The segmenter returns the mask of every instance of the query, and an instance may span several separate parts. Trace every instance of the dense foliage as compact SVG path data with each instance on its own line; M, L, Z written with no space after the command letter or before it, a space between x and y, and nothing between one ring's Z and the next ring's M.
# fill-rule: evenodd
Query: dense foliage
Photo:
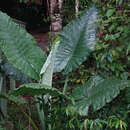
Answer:
M20 28L5 14L1 13L0 35L1 43L0 41L1 57L12 65L16 71L16 69L30 78L35 80L36 83L23 84L18 88L13 90L7 94L1 94L0 97L8 99L14 102L26 103L25 101L16 97L20 95L24 96L28 94L31 95L32 100L29 107L34 107L33 103L36 104L39 114L42 126L42 128L49 130L62 130L87 130L129 130L129 122L130 124L129 115L130 102L129 100L130 96L129 91L130 82L129 77L129 59L130 61L129 52L130 48L129 43L130 26L129 25L129 13L130 5L129 1L118 0L102 1L87 1L81 0L80 7L79 17L78 17L67 25L56 39L46 60L45 54L37 47L35 41L24 29ZM36 123L31 119L34 115L29 114L29 115L23 112L30 122L31 126L35 129L38 129ZM67 6L70 8L74 6L73 1L69 1L65 0L65 11ZM70 17L65 17L68 18L65 22L70 21ZM90 7L95 3L97 7ZM1 61L1 68L3 64ZM4 72L0 78L5 74Z
M129 79L129 29L130 31L129 24L129 13L128 13L130 8L129 3L129 1L101 1L96 1L96 4L100 10L100 14L99 27L99 32L97 33L98 39L97 37L98 43L96 49L93 54L89 59L89 62L85 63L75 72L71 75L71 82L78 83L82 84L83 83L91 77L98 74L102 76L102 77L113 76L123 80ZM101 120L95 125L100 127L99 123L103 125L101 129L125 129L124 127L128 126L127 127L126 129L129 129L129 117L128 119L129 113L129 89L127 89L121 93L115 100L99 111L90 114L87 120L90 119L91 125L90 124L91 129L95 129L97 128L92 128L96 126L91 126L94 122L94 121ZM120 121L122 120L123 122Z

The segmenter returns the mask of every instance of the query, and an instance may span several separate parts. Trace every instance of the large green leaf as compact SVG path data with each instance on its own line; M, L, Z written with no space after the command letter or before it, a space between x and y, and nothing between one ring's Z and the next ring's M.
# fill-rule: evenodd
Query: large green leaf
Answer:
M4 13L0 12L0 47L6 57L10 63L12 63L14 67L18 68L22 72L26 74L32 78L38 80L40 71L45 59L45 54L36 44L36 42L33 37L29 34L22 28L20 26L13 22L11 18Z
M40 73L42 76L43 77L41 82L45 85L52 86L52 80L54 68L55 54L56 51L59 44L57 42L54 46L53 45L50 53L49 56L48 56L46 61L42 68Z
M83 85L78 87L73 91L72 96L74 98L75 102L76 103L72 106L70 107L72 108L78 112L79 112L80 115L87 115L89 107L91 106L95 111L103 107L106 103L110 102L114 98L121 92L119 91L129 86L130 85L130 81L126 80L120 80L112 78L104 79L98 76L94 78L89 80L88 82Z
M96 41L96 31L97 23L96 25L97 15L97 9L94 7L93 7L88 10L87 8L85 11L82 15L82 16L73 21L65 27L61 33L60 32L61 39L61 43L60 43L56 53L55 66L54 72L59 72L63 70L64 68L65 73L71 72L71 71L79 66L82 62L86 60L87 56L89 56L92 51L94 50Z
M49 86L37 83L31 83L29 84L24 84L22 85L18 88L10 92L11 95L17 96L21 95L28 94L33 96L44 95L48 94L54 96L59 96L70 100L70 98L65 95L61 92L59 91L55 88L53 88Z
M45 63L43 66L40 73L42 77L41 84L45 84L41 86L38 85L39 87L43 87L43 89L45 89L44 92L47 88L44 88L44 87L46 87L45 85L47 85L47 87L49 86L51 86L49 87L50 89L49 90L51 90L49 93L46 93L46 95L44 95L44 101L46 105L46 103L49 103L48 101L49 101L49 99L51 99L51 96L52 94L55 94L55 91L52 91L52 90L55 90L54 88L51 88L52 87L52 77L53 77L53 70L54 70L54 60L55 60L55 52L57 49L58 44L54 44L54 46L53 45L51 51ZM42 125L42 129L45 129L44 115L45 117L43 109L40 109L39 106L37 105L38 114L39 114L40 120ZM58 94L59 93L57 89L56 92L58 92L55 96L58 96L59 94ZM36 98L41 98L42 96L36 96ZM52 91L52 93L50 93ZM50 94L51 94L51 95ZM65 96L65 95L64 96Z
M7 74L5 75L8 76L14 79L14 80L18 80L24 83L28 83L31 82L30 78L26 75L21 72L21 71L16 68L11 64L7 62L5 62L5 63L1 65L1 71L5 73L3 74Z

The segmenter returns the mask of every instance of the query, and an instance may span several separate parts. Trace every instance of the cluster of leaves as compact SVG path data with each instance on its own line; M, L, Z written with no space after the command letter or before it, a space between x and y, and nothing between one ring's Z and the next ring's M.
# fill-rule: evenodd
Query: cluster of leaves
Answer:
M99 33L97 34L98 38L98 43L95 51L90 59L79 68L80 69L76 71L72 73L71 72L71 77L70 84L83 83L88 79L93 76L99 74L104 77L113 76L119 79L125 80L129 79L129 29L129 14L126 12L129 12L129 2L127 2L123 4L123 0L122 2L122 6L120 5L122 1L110 1L106 3L105 2L98 4L99 7L101 11L101 19L99 22ZM126 115L126 113L129 113L127 109L127 112L125 111L129 104L130 103L124 101L118 104L121 104L116 106L113 103L108 105L106 110L102 113L103 109L102 108L100 112L95 113L94 114L93 119L90 121L92 126L94 120L95 121L98 117L94 116L96 115L100 115L98 113L102 116L100 116L100 121L102 119L107 122L108 126L102 127L102 129L126 129L126 123L128 119L128 115L124 119L124 115ZM77 117L72 116L72 123L74 119L76 121L78 121L73 124L70 123L70 125L69 129L79 129L80 127L81 120L85 120L83 118ZM82 92L82 94L87 91L84 86L84 90L83 88L81 93L80 89L75 92L79 92L79 95L76 93L77 98L80 98L76 100L81 100L83 95L79 96ZM113 109L112 107L111 111L116 108L116 112L109 113L108 115L105 115L112 105L113 105ZM122 114L120 114L120 111L119 106L123 106L121 112L122 110ZM127 95L129 89L127 89L123 95ZM109 121L104 118L111 116ZM121 94L121 97L125 100L127 99ZM107 90L107 84L103 83ZM96 129L97 125L93 128L91 126L91 129ZM80 105L86 103L81 101ZM93 117L89 116L87 117L90 119ZM79 110L83 109L80 106ZM71 113L75 112L72 109ZM110 94L114 90L111 90ZM76 108L79 103L79 101L76 106ZM80 124L77 127L76 124ZM88 93L90 94L91 89ZM96 91L98 94L101 93ZM117 86L119 85L115 85L113 87ZM57 116L59 112L60 113L58 110ZM113 92L113 94L111 96L115 94ZM110 95L106 97L108 98ZM102 88L99 89L102 90ZM93 104L96 105L96 103ZM116 92L118 91L117 89ZM99 106L99 101L98 104ZM86 108L85 111L86 113Z
M120 79L129 79L129 63L130 57L129 53L130 29L129 22L130 24L129 13L128 13L130 9L129 1L99 1L98 0L97 5L100 10L101 18L100 16L99 25L99 31L97 34L98 39L98 43L96 47L96 49L90 59L88 59L87 63L85 62L78 70L71 74L71 78L70 82L73 82L70 84L83 83L89 78L93 76L98 74L104 77L110 76L114 76ZM89 118L93 120L99 118L104 120L105 121L107 117L111 116L115 115L113 116L119 117L119 119L124 121L127 125L128 127L129 122L128 115L129 111L128 106L129 108L129 89L126 89L123 93L122 92L118 98L117 96L117 100L107 105L107 106L96 113L94 112L92 117L92 115L87 118ZM125 128L118 128L112 128L114 129L127 129ZM114 119L113 121L113 127L117 125L115 124L114 126ZM107 129L112 129L110 127Z
M50 123L53 129L78 129L89 128L90 130L97 129L126 129L126 123L121 119L116 116L110 116L109 120L106 120L102 114L101 119L97 119L100 117L93 116L96 111L100 109L108 103L119 94L119 92L129 86L130 83L128 73L129 73L128 68L129 50L128 39L129 33L128 26L129 20L124 19L129 16L128 15L127 11L120 12L117 7L115 7L113 1L112 3L108 2L106 6L98 7L102 9L102 17L100 21L99 20L100 24L98 36L98 44L95 51L97 25L94 20L97 20L97 9L94 7L84 11L81 17L78 18L66 26L60 34L60 44L56 43L52 49L44 65L43 66L43 62L45 59L45 54L37 47L34 39L27 33L22 29L12 22L8 16L2 13L0 15L2 16L0 28L1 28L0 35L1 43L0 41L0 46L3 53L6 57L9 62L15 67L31 78L40 81L39 83L24 84L18 88L8 94L10 99L10 95L17 96L27 94L34 96L37 98L40 105L40 108L45 109L47 126ZM70 91L66 91L68 77L64 84L63 93L56 89L51 87L52 85L52 78L53 72L62 72L65 76L72 72L71 77L77 74L76 79L80 76L78 83L82 83L83 85L74 86L74 90ZM45 103L49 100L46 94L52 95L51 104L54 107L51 107ZM76 84L72 82L78 81L73 79L68 82L75 85ZM91 58L95 61L86 66L89 60L91 62ZM84 62L80 69L76 71L75 70ZM93 51L93 55L88 59L88 58ZM77 72L82 71L79 76ZM86 76L84 79L80 79L80 78ZM18 33L19 37L15 38ZM41 75L44 77L41 80ZM106 9L107 6L110 9ZM42 64L43 68L41 70ZM46 95L45 97L42 95ZM102 109L100 113L103 111ZM66 125L64 124L69 123Z
M101 18L98 36L99 36L99 43L97 47L97 50L94 55L96 59L96 66L99 71L105 74L107 73L110 75L115 75L115 76L123 79L124 78L128 79L129 69L129 39L130 30L129 23L130 21L128 11L129 13L129 4L125 2L124 6L116 6L113 4L109 4L104 7L103 8L101 13L103 17Z

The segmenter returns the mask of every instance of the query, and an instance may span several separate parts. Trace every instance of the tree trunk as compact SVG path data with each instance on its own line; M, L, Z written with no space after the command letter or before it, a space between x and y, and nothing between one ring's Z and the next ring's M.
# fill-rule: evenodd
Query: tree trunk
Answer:
M79 0L75 0L75 9L76 17L78 15L79 11Z
M51 26L51 30L53 34L57 34L58 32L62 30L62 8L63 0L50 0L50 7L49 11L50 9L50 14Z

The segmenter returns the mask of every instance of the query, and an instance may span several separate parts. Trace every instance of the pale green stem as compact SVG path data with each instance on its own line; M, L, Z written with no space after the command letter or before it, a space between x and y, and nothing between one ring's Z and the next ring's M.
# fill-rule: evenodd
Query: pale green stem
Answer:
M13 90L16 88L16 84L15 80L10 78L10 89Z
M3 77L1 75L0 80L0 94L2 92L3 82Z
M0 99L0 106L1 110L4 115L4 117L7 117L7 100L3 99ZM0 93L4 94L5 92L6 94L6 81L4 77L3 76L0 82L0 89L1 89Z
M38 113L40 119L41 125L42 130L46 130L45 123L45 117L44 110L42 108L40 111L39 104L36 104L36 106ZM40 95L40 97L41 97L41 96Z
M0 93L2 93L3 81L4 78L0 75ZM1 99L0 102L0 112L1 116L0 117L3 118L4 118L4 116L1 106Z
M26 112L22 111L27 118L29 119L32 126L35 130L39 130L38 129L36 125L32 119Z
M67 88L69 79L69 75L68 74L65 80L64 89L63 87L63 92L65 95Z
M44 110L39 108L39 104L36 104L36 106L38 113L40 119L41 127L42 130L46 130L45 123L45 117ZM37 97L40 97L41 99L41 96L37 96L34 98L37 99ZM40 81L39 83L41 83Z

